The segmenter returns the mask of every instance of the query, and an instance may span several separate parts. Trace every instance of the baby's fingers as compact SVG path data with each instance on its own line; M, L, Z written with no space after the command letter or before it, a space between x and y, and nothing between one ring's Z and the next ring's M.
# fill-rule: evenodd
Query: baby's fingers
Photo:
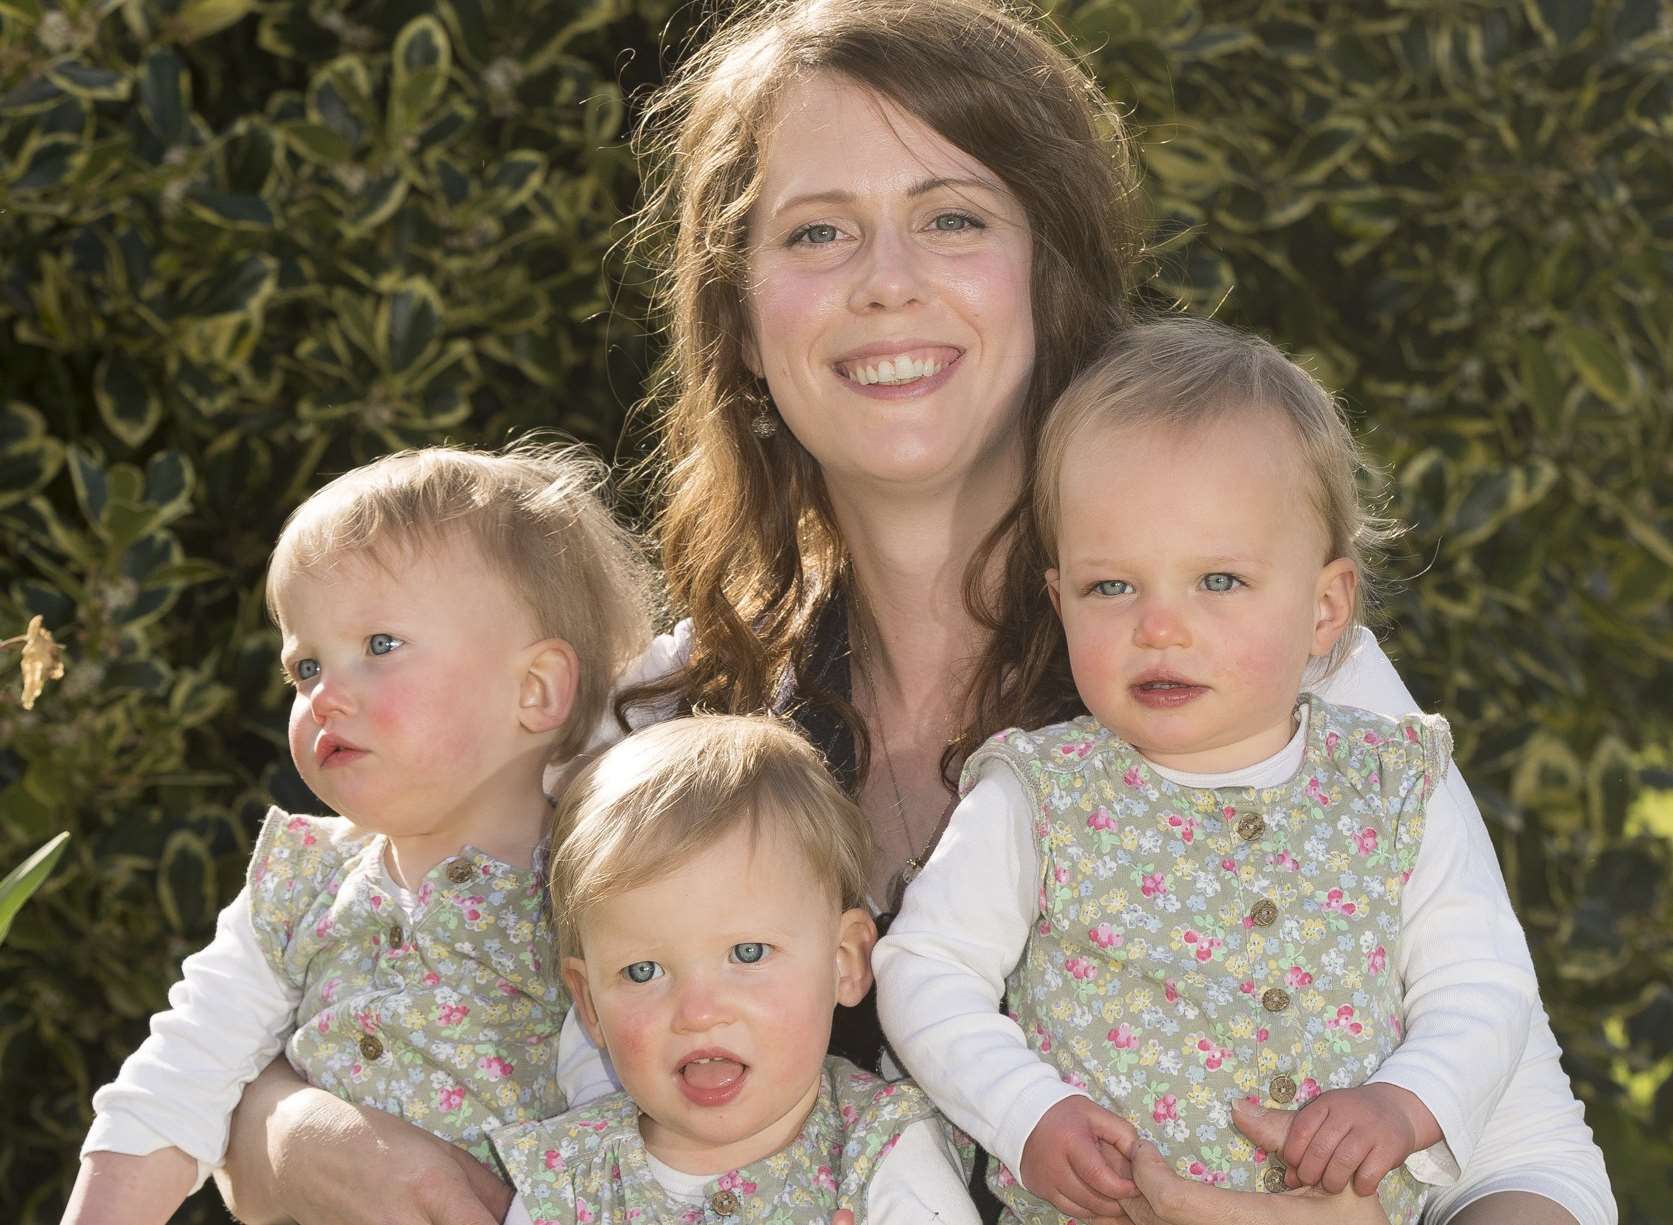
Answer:
M1302 1165L1310 1146L1329 1113L1328 1103L1319 1102L1310 1104L1297 1111L1293 1117L1280 1154L1285 1165L1293 1171Z
M1121 1156L1105 1143L1090 1139L1070 1146L1066 1154L1072 1172L1096 1199L1097 1203L1088 1202L1087 1206L1102 1209L1091 1215L1106 1215L1110 1208L1119 1209L1118 1200L1133 1195L1137 1189L1130 1179L1120 1177L1109 1158Z
M1360 1197L1374 1195L1382 1179L1404 1159L1394 1144L1373 1144L1370 1153L1361 1163L1353 1178L1353 1188Z

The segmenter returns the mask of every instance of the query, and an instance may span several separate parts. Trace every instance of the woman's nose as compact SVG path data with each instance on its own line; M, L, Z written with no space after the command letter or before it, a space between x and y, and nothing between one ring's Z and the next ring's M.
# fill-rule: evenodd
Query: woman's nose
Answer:
M852 309L862 313L895 309L924 300L926 295L926 254L904 233L892 227L881 227L868 236L856 260L857 274L850 300Z

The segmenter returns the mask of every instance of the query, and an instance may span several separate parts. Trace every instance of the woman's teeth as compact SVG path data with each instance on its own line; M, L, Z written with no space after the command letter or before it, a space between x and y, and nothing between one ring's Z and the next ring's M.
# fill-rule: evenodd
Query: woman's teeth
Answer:
M874 364L853 363L845 366L842 371L851 380L862 385L901 385L938 374L944 367L943 362L935 358L919 359L904 356L893 359L884 359Z

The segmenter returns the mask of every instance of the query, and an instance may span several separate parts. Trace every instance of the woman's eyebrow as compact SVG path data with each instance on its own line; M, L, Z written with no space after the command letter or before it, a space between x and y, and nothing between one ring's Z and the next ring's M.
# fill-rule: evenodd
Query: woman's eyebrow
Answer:
M999 193L1005 189L996 181L975 177L931 177L919 181L908 188L905 194L908 198L916 198L944 188L975 189ZM772 209L773 215L811 204L851 204L860 194L844 189L830 189L824 191L801 194L782 201Z

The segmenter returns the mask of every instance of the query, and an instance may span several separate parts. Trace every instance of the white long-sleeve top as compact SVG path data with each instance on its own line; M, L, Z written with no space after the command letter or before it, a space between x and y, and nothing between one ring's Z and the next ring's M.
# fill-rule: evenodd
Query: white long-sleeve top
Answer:
M1562 1203L1585 1225L1613 1223L1616 1214L1601 1161L1555 1058L1525 940L1509 903L1488 835L1465 784L1454 769L1429 802L1425 836L1402 900L1402 939L1395 969L1404 985L1407 1038L1371 1079L1410 1089L1434 1113L1445 1140L1407 1161L1416 1178L1449 1190L1435 1199L1430 1220L1442 1220L1482 1194L1508 1189L1532 1191ZM873 958L882 1027L907 1068L949 1117L1016 1171L1028 1137L1046 1110L1076 1092L1030 1050L1020 1028L997 1010L1007 976L1018 962L1036 913L1041 866L1032 836L1027 797L1012 772L996 764L968 792ZM1327 700L1395 716L1416 706L1371 635L1361 632L1348 663L1317 690ZM1282 752L1247 769L1218 777L1161 771L1189 786L1269 786L1287 779L1299 765L1303 743L1300 732ZM1519 1134L1520 1147L1503 1142L1506 1125L1531 1115L1551 1121L1550 1133ZM1495 1115L1511 1088L1518 1120ZM1546 1150L1547 1164L1526 1147L1531 1138Z

